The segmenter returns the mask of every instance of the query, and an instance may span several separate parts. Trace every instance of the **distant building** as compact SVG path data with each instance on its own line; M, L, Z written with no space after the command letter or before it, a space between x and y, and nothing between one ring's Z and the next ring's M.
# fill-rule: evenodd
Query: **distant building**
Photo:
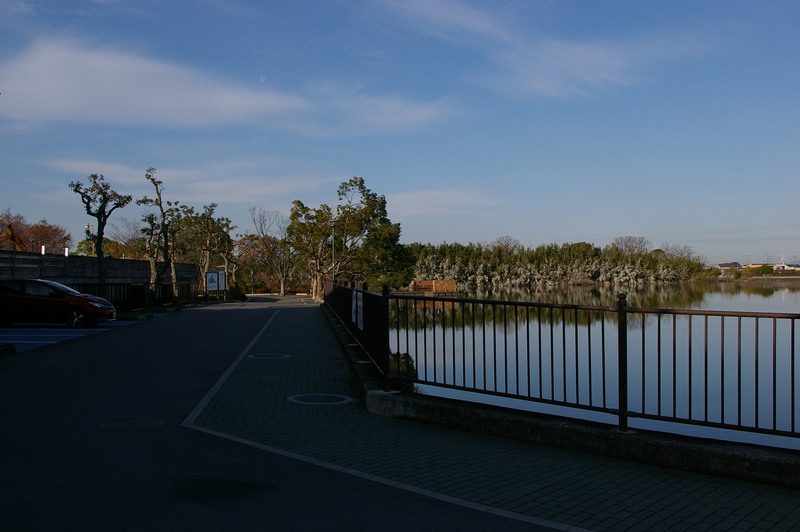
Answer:
M737 269L741 269L742 267L740 263L736 262L728 262L726 263L719 263L717 267L721 270Z
M787 263L786 259L781 255L781 262L773 265L774 271L795 271L800 269L800 265L799 267L798 264Z

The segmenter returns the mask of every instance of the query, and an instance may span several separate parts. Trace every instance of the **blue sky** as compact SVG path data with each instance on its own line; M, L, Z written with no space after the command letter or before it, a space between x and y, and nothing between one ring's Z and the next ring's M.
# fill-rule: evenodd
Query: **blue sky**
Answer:
M264 2L255 0L0 0L0 177L4 185L0 208L66 227L78 241L89 218L67 184L101 172L117 191L139 197L153 194L143 172L155 166L168 198L197 206L217 202L217 214L231 218L240 234L252 230L248 205L288 213L292 201L335 204L338 184L356 175L365 178L368 187L387 198L390 219L401 224L403 242L488 242L507 234L527 246L584 241L604 246L620 235L644 236L657 247L664 243L686 246L713 262L800 256L800 101L800 4L796 1L630 1L294 0ZM111 217L139 219L138 207L130 206Z

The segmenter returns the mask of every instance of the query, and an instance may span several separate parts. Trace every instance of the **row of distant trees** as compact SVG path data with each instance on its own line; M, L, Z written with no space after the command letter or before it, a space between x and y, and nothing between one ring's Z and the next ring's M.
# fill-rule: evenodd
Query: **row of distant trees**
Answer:
M156 168L149 168L143 177L152 187L152 194L138 199L115 191L102 174L91 174L85 182L75 181L68 185L80 198L87 214L95 219L94 229L77 245L76 253L96 256L100 262L101 283L104 279L103 261L106 256L150 261L152 282L175 278L175 263L197 264L200 283L211 269L225 271L231 284L251 290L268 289L284 293L291 288L309 290L314 298L320 299L324 277L369 284L374 289L386 284L394 288L406 287L413 278L451 279L480 288L528 287L549 283L574 284L625 283L672 283L704 275L704 259L693 254L689 248L665 244L656 249L644 237L622 236L603 248L588 243L550 244L528 249L511 237L502 237L488 244L399 244L401 226L388 218L386 199L368 188L363 178L355 177L339 185L337 205L312 207L295 200L288 216L253 205L249 210L254 232L234 236L235 227L229 218L217 215L215 202L198 208L165 197L165 184L156 177ZM55 249L71 246L71 239L66 230L43 221L28 225L22 216L7 210L2 213L2 225L12 224L23 239ZM134 202L146 209L140 220L118 217L111 221L112 214Z
M149 168L143 175L153 188L152 194L134 201L147 210L140 220L117 217L112 222L112 214L134 202L133 196L117 193L102 174L91 174L86 181L72 181L68 187L80 197L85 212L96 221L73 252L98 257L101 283L105 280L105 257L147 260L151 263L151 282L174 280L176 263L190 263L198 266L199 282L204 282L206 272L212 269L225 271L231 285L250 289L267 288L284 293L293 285L294 289L310 290L315 299L321 297L323 277L329 277L366 282L375 287L385 283L395 286L407 285L413 277L413 258L406 247L399 244L400 226L387 218L385 198L367 188L363 178L355 177L339 185L337 206L308 207L299 200L293 203L289 217L252 205L249 210L254 229L253 233L234 236L235 227L229 218L217 215L217 204L212 203L199 208L166 197L164 182L157 178L155 168ZM11 224L23 240L33 239L53 250L71 246L73 240L65 229L42 222L32 225L27 224L22 216L7 210L2 215L3 226ZM44 240L45 229L62 237ZM0 241L0 246L11 246L11 241Z
M177 201L164 199L164 183L156 178L156 169L150 168L145 173L145 178L153 187L153 195L140 198L135 202L148 210L140 220L121 218L115 223L110 221L112 214L132 203L134 197L116 192L102 174L91 174L85 182L77 181L70 182L68 187L79 196L85 211L96 223L88 225L85 237L72 252L77 254L97 256L99 265L99 282L105 282L105 258L110 257L147 260L151 265L151 282L176 279L175 264L182 262L196 264L200 273L199 281L203 281L208 270L219 265L235 279L235 250L231 232L234 228L229 219L215 215L216 204L204 205L201 211ZM72 236L62 227L49 224L44 220L30 225L22 215L6 209L0 216L3 227L10 225L28 250L38 252L41 245L49 252L60 252L65 248L72 248ZM13 241L0 241L2 248L13 249Z
M145 213L139 221L126 220L115 226L113 238L106 238L106 232L112 213L127 206L134 201L132 196L122 194L114 190L102 174L91 174L86 182L74 181L68 185L80 197L87 214L96 219L96 231L88 234L76 251L85 253L89 247L99 260L100 283L104 282L104 260L106 256L148 260L150 264L150 282L177 280L176 264L183 262L197 265L200 283L205 282L207 272L221 264L223 270L228 274L232 284L236 285L236 256L235 245L231 233L235 228L229 218L216 216L217 204L211 203L199 209L176 200L164 198L164 182L157 178L155 168L148 168L145 173L145 179L153 188L153 194L136 200L136 204L145 207Z
M557 284L569 285L610 284L653 284L674 283L713 275L705 266L705 260L691 251L688 247L665 244L655 249L645 237L626 236L616 238L611 244L602 248L586 242L542 245L528 249L511 237L503 237L487 244L468 244L412 245L412 251L416 259L416 274L424 278L450 278L468 286L481 289L527 288Z

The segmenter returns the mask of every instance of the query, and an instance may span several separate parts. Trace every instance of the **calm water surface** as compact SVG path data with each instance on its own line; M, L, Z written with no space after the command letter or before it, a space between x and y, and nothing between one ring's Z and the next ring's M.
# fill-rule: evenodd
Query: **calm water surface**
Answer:
M537 289L528 291L513 290L483 291L468 291L465 297L501 300L588 305L615 305L618 293L627 293L629 306L647 308L691 309L748 312L800 313L800 278L780 280L756 280L748 282L706 283L690 283L657 287L650 286L638 287L559 287Z
M800 406L792 403L792 396L800 396L800 377L784 370L791 365L790 331L782 324L777 330L778 355L772 357L771 321L766 321L756 333L746 319L740 339L732 335L734 318L725 318L725 326L720 328L720 318L710 318L710 329L688 345L681 340L687 328L695 326L695 336L702 326L699 320L690 325L688 317L678 317L674 323L649 315L644 321L641 316L629 323L629 373L643 378L631 380L629 404L632 410L681 417L757 425L774 418L781 430L789 430L793 422L799 426ZM613 395L597 385L601 373L607 377L606 389L616 389L616 361L584 356L585 345L576 350L572 339L575 323L558 324L557 332L566 327L569 332L550 338L546 335L539 349L520 360L485 361L486 345L474 346L470 340L475 331L480 338L484 331L460 324L456 315L439 336L442 345L438 352L477 352L476 362L450 357L417 359L418 370L438 376L432 380L456 385L469 384L469 380L493 383L487 389L505 393L595 404L610 399L609 407L615 407ZM800 314L800 281L770 281L690 284L677 286L612 288L580 287L530 291L476 292L465 294L468 298L604 306L614 306L619 292L628 293L628 306L641 308ZM575 417L614 424L615 417L607 414L429 386L420 386L423 393L546 413ZM800 449L799 439L744 433L631 418L631 427ZM660 351L656 343L655 328L676 329L679 340L663 339ZM600 341L600 320L576 325L582 332L591 327L591 342ZM420 345L405 345L401 334L391 348L404 352L420 352ZM516 325L507 332L509 345L519 341L523 325ZM615 351L614 329L606 326L610 350ZM574 358L553 354L579 351L581 355ZM539 325L535 317L523 327L536 329ZM432 333L426 337L429 352L436 335ZM505 374L526 376L522 380L514 378L510 384ZM449 348L447 336L457 329ZM636 335L645 335L646 342L631 338ZM584 384L589 379L595 383L588 390ZM737 350L732 349L740 340L744 348ZM646 356L642 355L642 343L647 343ZM700 396L708 396L708 401L697 401Z

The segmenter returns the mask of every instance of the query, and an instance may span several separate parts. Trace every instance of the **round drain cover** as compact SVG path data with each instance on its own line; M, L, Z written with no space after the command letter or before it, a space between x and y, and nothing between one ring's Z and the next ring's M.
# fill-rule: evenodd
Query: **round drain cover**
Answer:
M100 424L99 427L104 430L117 431L127 431L149 429L160 427L164 425L164 421L153 419L121 419L117 420L111 420Z
M296 395L288 397L287 400L291 402L303 404L329 405L342 404L348 403L353 401L353 399L347 396L330 394L304 394L302 395Z
M279 359L288 358L291 356L287 354L252 354L247 356L250 358L259 359Z

